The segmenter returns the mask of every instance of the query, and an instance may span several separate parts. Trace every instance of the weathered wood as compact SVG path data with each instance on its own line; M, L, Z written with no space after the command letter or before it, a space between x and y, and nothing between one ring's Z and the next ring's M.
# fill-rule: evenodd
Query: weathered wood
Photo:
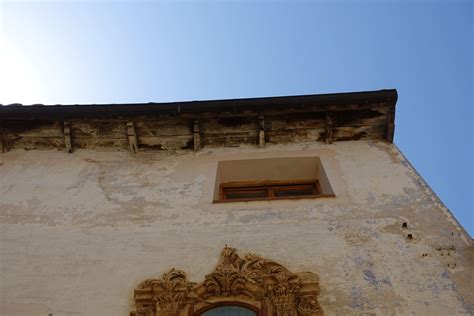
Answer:
M259 131L258 116L252 117L240 117L230 118L208 119L200 120L200 124L201 146L215 146L234 147L243 144L258 144Z
M139 140L138 138L140 150L168 150L193 149L193 136L182 135L180 136L141 136L140 134Z
M365 140L379 139L383 139L384 134L385 130L384 126L362 126L360 127L337 127L333 128L333 141L347 141L360 140L367 139Z
M141 121L135 121L135 127L137 135L140 135L140 137L150 137L173 136L184 136L184 135L192 137L193 134L192 127L189 123L189 121L182 118L176 117L162 117L158 118L154 121L145 120Z
M61 122L43 121L3 121L1 130L3 131L4 143L3 150L22 149L28 150L33 149L41 149L64 148L64 142L63 127Z
M315 141L328 142L364 139L381 139L393 141L393 103L376 102L360 104L327 105L299 104L288 107L270 104L268 107L257 109L235 107L233 112L227 107L224 111L188 112L184 114L180 112L146 116L133 114L107 118L98 116L89 118L85 117L76 119L69 126L69 141L64 123L51 120L37 120L31 119L2 121L4 133L8 136L8 142L2 141L1 150L18 149L32 149L65 148L69 151L78 148L91 148L110 147L130 150L135 153L140 149L169 150L192 149L196 151L205 146L224 147L232 147L248 144L262 147L270 143L314 142ZM327 112L331 114L329 121Z
M59 138L53 137L21 137L14 135L8 134L8 150L18 149L31 150L61 149L65 149L64 137Z
M99 138L101 139L95 138L78 138L74 136L73 140L73 144L74 148L92 148L96 149L105 148L113 148L126 150L130 150L130 145L128 139L113 139Z
M386 140L390 142L393 142L394 138L394 133L395 127L394 120L395 110L392 106L392 108L390 108L387 114L387 121L386 136Z
M264 116L259 116L259 147L261 147L261 148L265 146L265 123Z
M199 120L200 124L200 131L202 135L218 134L223 135L223 134L239 132L250 130L258 131L258 120L255 116L250 118L248 117L222 118L207 119Z
M129 142L130 150L133 153L138 153L138 144L137 137L134 125L134 122L127 122L127 134Z
M333 140L333 119L331 113L327 112L326 115L326 127L325 140L326 144L332 144Z
M303 114L299 113L294 115L269 116L265 116L265 127L266 133L270 132L270 131L274 132L282 130L311 130L323 128L324 129L326 125L325 118L325 113L309 113Z
M8 140L6 132L0 131L0 142L1 152L3 153L7 153L5 152L9 151Z
M274 144L285 143L292 143L312 141L325 141L325 128L319 128L317 129L292 129L270 130L266 130L266 142Z
M224 147L237 147L241 145L241 144L245 144L258 145L258 132L255 130L251 131L246 131L222 134L203 135L201 142L203 146Z
M194 148L194 152L196 152L201 148L200 129L200 124L199 120L195 120L193 124L193 134Z
M72 137L70 124L71 123L66 121L66 122L62 123L64 124L63 129L64 138L65 148L68 153L72 153L73 152L72 141Z
M333 125L336 127L357 126L368 126L381 125L385 124L387 109L363 109L359 110L355 110L339 111L336 113L331 111L327 111L332 114Z
M58 122L46 121L3 121L3 131L10 135L16 135L13 137L35 137L48 138L52 137L63 138L63 127L62 123Z
M128 139L127 126L125 122L99 121L87 121L83 120L81 121L74 121L74 124L72 126L72 132L75 138L89 138L112 139Z
M305 114L318 113L324 116L327 111L334 112L347 111L351 110L358 111L366 109L385 109L389 107L388 103L380 102L381 103L367 104L356 104L334 105L328 106L320 105L316 106L308 105L304 107L287 107L262 109L258 111L252 110L240 110L236 112L223 111L215 112L191 113L186 113L178 114L182 117L188 119L214 119L218 118L255 117L256 115L273 116L300 114Z
M130 145L127 130L127 124L123 121L116 121L83 120L79 121L75 121L71 126L71 132L73 136L72 140L74 148L91 148L110 147L124 149L130 149Z

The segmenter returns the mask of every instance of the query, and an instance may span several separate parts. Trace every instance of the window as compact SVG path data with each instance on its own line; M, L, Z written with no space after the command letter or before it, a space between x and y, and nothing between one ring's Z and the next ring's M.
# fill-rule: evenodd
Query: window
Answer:
M258 182L236 183L230 183L222 184L221 187L220 201L239 201L261 200L284 199L310 197L319 197L323 195L318 180L310 180L308 181L276 181Z
M207 311L201 314L201 316L256 316L256 312L252 310L243 307L237 306L223 306L215 308L214 308Z
M330 197L334 196L332 189L321 162L318 157L289 157L287 158L271 158L223 161L219 162L218 166L214 196L214 203L227 202L236 202L264 200L295 199L307 198Z

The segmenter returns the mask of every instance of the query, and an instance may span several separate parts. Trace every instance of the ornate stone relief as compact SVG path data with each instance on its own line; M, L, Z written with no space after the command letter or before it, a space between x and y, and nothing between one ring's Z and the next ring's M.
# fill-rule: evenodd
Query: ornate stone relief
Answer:
M249 303L256 306L264 316L322 316L323 312L318 302L319 288L319 280L317 275L312 273L293 273L280 264L253 254L248 254L241 258L234 248L225 247L222 251L219 262L213 272L205 276L205 280L201 284L188 281L185 273L174 268L159 279L150 279L140 283L134 292L136 311L131 313L131 316L164 316L197 315L196 311L210 304L226 301Z

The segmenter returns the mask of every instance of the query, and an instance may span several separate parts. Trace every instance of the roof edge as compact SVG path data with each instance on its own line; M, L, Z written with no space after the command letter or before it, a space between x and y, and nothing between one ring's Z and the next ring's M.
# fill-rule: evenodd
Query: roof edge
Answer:
M384 89L384 90L322 94L316 94L285 96L250 98L206 100L200 101L133 103L111 104L87 104L65 105L38 105L24 106L17 104L0 106L0 119L24 119L28 120L49 119L67 119L81 117L110 116L130 116L156 114L165 114L198 113L211 111L228 111L237 112L250 109L255 110L279 109L289 107L326 106L337 105L342 107L357 104L385 103L396 104L398 98L397 89Z

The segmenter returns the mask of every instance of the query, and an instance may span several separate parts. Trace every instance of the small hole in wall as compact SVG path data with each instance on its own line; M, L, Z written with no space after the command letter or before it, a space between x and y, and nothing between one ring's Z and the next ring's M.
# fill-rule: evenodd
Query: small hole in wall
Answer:
M402 228L407 228L407 222L403 222L402 224Z
M408 234L407 237L407 239L412 240L413 239L413 235L412 234Z

